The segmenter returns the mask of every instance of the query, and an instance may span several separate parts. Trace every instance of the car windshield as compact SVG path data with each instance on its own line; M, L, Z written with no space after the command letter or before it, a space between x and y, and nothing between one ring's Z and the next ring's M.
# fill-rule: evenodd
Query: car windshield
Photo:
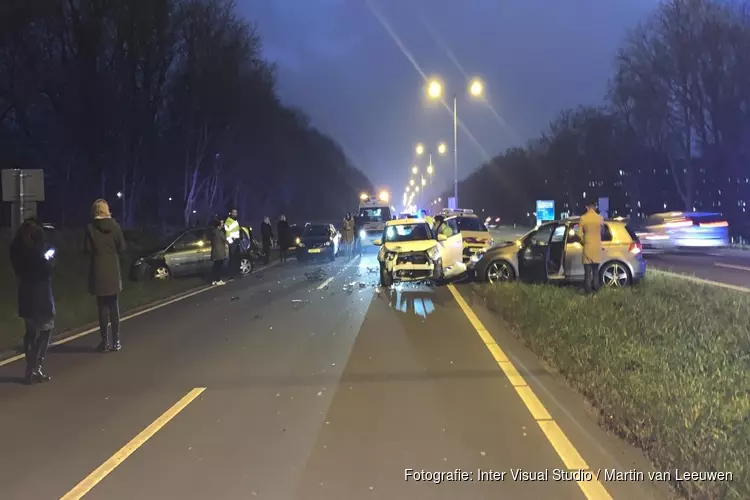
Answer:
M403 224L388 226L385 231L385 242L397 242L414 241L429 240L433 239L432 231L427 223L418 223L416 224Z
M328 226L320 225L310 225L304 228L303 236L319 237L330 236L330 230Z
M457 224L460 231L466 231L485 232L489 230L486 227L478 218L474 217L457 217Z
M363 222L383 222L387 221L391 219L391 213L389 207L379 207L375 208L361 208L359 213L360 217Z

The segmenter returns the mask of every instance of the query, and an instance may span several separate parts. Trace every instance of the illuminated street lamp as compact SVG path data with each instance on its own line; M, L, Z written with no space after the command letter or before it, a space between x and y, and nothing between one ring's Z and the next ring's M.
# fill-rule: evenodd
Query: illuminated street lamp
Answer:
M425 178L423 177L422 176L421 183L421 184L423 187L426 186L427 182Z
M445 143L440 143L438 146L438 153L441 155L445 155L447 151L447 147Z
M418 193L420 192L420 187L418 186L416 187L415 188L415 192Z
M457 145L457 125L458 121L457 114L457 97L455 93L453 96L453 138L454 160L454 197L456 205L458 205L458 198ZM432 99L438 99L443 97L443 85L438 79L433 79L427 83L427 95ZM484 86L480 79L474 78L470 84L468 90L471 96L475 98L481 97L484 92Z
M405 191L408 193L410 190L410 186L406 186Z
M412 179L410 179L410 185L413 186L415 185L415 181L412 177Z
M360 200L365 201L369 198L368 197L367 193L364 193L364 192L360 194Z
M433 175L434 171L434 169L433 165L429 164L427 168L427 172L429 175Z
M417 144L416 149L416 153L419 157L420 156L424 154L424 146L421 144Z
M419 174L418 173L418 168L416 165L412 167L412 173L415 175Z

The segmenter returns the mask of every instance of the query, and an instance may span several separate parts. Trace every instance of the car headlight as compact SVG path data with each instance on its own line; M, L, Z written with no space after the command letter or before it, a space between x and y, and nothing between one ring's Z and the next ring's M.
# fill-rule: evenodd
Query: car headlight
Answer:
M331 244L330 240L329 242L328 240L326 243L325 241L325 246L330 246Z
M300 238L296 238L295 242L297 245L301 245L301 240Z
M386 252L385 255L385 259L388 260L393 260L396 258L397 254L394 252Z
M365 230L361 230L359 234L361 240L362 239L366 239L367 235L366 231Z
M440 256L440 254L439 250L437 246L433 246L435 247L430 248L427 252L429 258L434 261L438 260Z

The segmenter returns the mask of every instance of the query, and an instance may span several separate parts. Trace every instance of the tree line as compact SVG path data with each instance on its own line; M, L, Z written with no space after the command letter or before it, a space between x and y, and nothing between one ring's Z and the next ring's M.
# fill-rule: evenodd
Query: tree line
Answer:
M256 29L238 15L233 0L4 0L0 6L0 167L5 168L43 168L48 200L40 204L40 217L64 225L77 225L86 219L91 201L100 196L109 200L115 213L126 226L149 224L189 225L227 211L229 205L236 205L244 217L254 220L283 213L289 217L332 218L355 205L359 191L372 188L367 178L351 164L339 144L312 126L304 112L282 104L276 92L276 67L263 57L261 37Z
M750 3L715 0L670 0L660 3L655 12L630 31L616 58L616 68L603 104L562 111L541 136L524 147L510 149L483 166L460 185L460 202L499 216L507 222L529 223L537 199L555 200L557 212L582 213L584 199L609 196L611 214L641 218L653 213L675 210L719 211L739 230L744 224L750 191Z

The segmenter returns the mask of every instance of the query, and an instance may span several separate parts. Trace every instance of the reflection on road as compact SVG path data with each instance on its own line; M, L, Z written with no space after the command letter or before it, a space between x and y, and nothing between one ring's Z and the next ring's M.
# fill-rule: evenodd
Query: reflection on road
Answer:
M390 290L390 300L389 305L394 309L400 312L409 314L410 313L425 318L429 315L435 312L435 307L431 298L425 292L416 290L412 288L406 288L399 286L394 289Z

